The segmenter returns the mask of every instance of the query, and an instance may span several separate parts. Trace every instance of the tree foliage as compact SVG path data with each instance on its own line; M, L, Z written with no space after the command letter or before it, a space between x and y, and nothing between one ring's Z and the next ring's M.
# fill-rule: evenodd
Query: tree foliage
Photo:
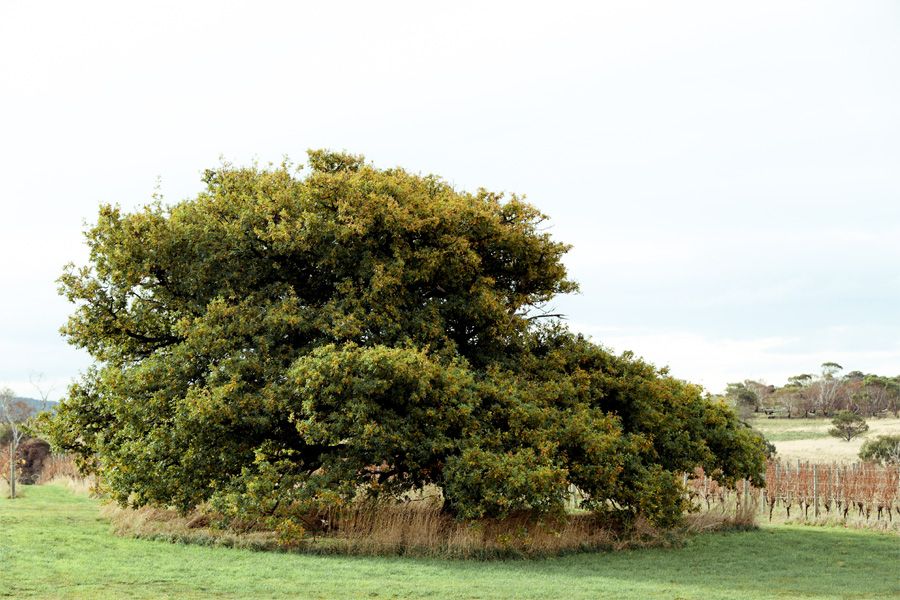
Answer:
M748 418L759 408L760 400L760 395L753 382L748 380L740 383L728 383L724 395L726 401L735 409L742 418Z
M869 427L862 416L850 411L839 411L832 421L833 428L828 431L831 436L841 438L848 442L859 435L868 431Z
M878 463L884 465L893 464L900 465L900 435L881 435L872 439L866 440L861 447L859 454L860 459L864 461Z
M8 446L7 463L3 469L2 476L8 481L10 488L10 497L16 499L17 461L17 455L19 446L26 434L26 423L33 414L33 407L24 399L15 397L11 389L3 387L0 391L0 421L4 426L0 431L0 436Z
M373 167L357 156L316 151L309 154L309 171L298 177L288 165L268 169L223 167L205 172L206 189L195 198L165 207L159 201L131 214L107 205L87 233L91 263L66 269L60 291L78 307L63 330L69 341L93 354L97 364L73 386L55 418L44 417L47 431L56 444L79 455L84 467L99 471L110 494L121 502L174 505L185 510L210 499L227 513L281 517L307 505L371 496L396 497L429 484L442 489L447 511L464 518L561 511L571 484L584 491L586 508L629 516L641 514L660 524L672 523L683 511L680 473L701 466L726 482L743 477L758 479L763 469L763 441L722 404L708 401L699 387L679 381L626 353L618 357L542 316L554 295L575 290L561 260L568 247L541 230L545 217L518 196L459 192L437 177Z

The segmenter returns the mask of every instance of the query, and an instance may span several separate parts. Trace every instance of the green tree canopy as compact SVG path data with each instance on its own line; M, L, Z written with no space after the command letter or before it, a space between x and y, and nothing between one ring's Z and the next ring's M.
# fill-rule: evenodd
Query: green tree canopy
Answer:
M727 384L725 392L725 398L728 403L737 410L739 415L743 418L749 418L753 412L758 410L760 402L760 395L758 390L761 386L755 382L747 380L743 382L733 383Z
M900 465L900 435L880 435L872 439L866 440L860 448L859 456L861 460L886 465L893 464Z
M444 491L446 510L463 518L561 510L571 483L586 493L585 507L672 523L683 510L679 473L701 466L726 481L761 477L764 443L723 404L708 401L699 387L679 381L626 353L618 357L546 318L545 304L558 294L576 290L561 261L568 248L541 229L545 216L518 196L459 192L437 177L371 167L361 157L315 150L306 173L298 176L286 165L269 169L224 167L205 172L206 191L169 207L157 202L131 214L107 205L87 233L91 263L68 268L61 279L61 292L78 307L63 330L70 342L91 352L97 363L71 390L47 428L56 445L79 454L84 465L99 472L110 495L122 502L175 505L185 510L209 499L240 514L279 515L310 503L341 502L363 495L394 497L432 483Z
M841 438L848 442L855 437L868 431L869 427L865 420L862 416L851 411L844 410L838 412L832 421L833 427L829 431L830 436Z

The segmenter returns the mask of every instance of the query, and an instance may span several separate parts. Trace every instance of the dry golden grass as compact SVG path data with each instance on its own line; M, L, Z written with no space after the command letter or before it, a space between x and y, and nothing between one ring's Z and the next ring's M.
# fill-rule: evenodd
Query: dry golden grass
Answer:
M10 470L9 465L9 448L5 445L0 445L0 497L8 498L10 495L10 490L8 478Z
M442 513L437 500L423 502L399 504L377 503L359 503L348 508L333 511L325 517L331 529L326 538L327 544L342 552L368 554L405 554L464 557L519 555L548 555L586 549L613 548L623 542L591 516L586 514L535 519L526 515L516 515L502 520L490 519L466 522L457 521Z
M63 454L51 456L45 461L38 480L38 484L56 483L62 485L74 493L81 495L91 495L94 491L97 484L93 476L86 477L80 474L71 456Z
M271 550L275 549L317 553L436 556L456 558L549 555L579 550L626 547L637 543L650 544L645 531L639 539L625 540L598 526L586 514L567 518L540 520L521 518L459 522L443 514L436 504L416 503L388 505L362 504L316 516L326 529L315 533L292 531L249 531L240 533L215 526L217 516L199 512L181 516L175 511L151 508L129 509L107 504L102 513L111 520L117 533L136 537L212 545L219 545Z
M864 442L879 435L900 434L900 419L892 418L880 418L866 419L870 429L864 434L848 442L828 435L828 431L832 426L830 418L815 418L805 419L795 418L793 419L752 419L752 425L773 439L779 458L785 461L802 461L850 463L859 462L858 452ZM778 437L791 437L797 439L779 440Z
M276 534L270 531L258 532L236 533L208 527L207 520L198 512L186 516L180 515L175 511L148 507L137 509L124 508L112 503L102 505L101 514L110 521L116 534L140 538L162 540L174 542L245 548L260 550L273 550L278 548Z
M743 530L752 529L757 526L757 519L760 509L759 501L754 500L740 504L729 502L724 506L719 506L709 510L699 510L685 516L685 531L691 534L725 530Z
M589 550L618 550L642 547L679 546L685 535L714 530L753 528L757 511L756 507L720 509L688 514L682 527L670 530L659 529L638 518L626 532L613 530L590 513L575 513L551 517L535 518L528 515L517 515L501 520L458 521L440 512L440 498L430 497L414 503L359 502L347 507L299 517L296 526L273 531L248 529L239 533L233 528L219 527L220 516L201 510L185 515L158 508L129 509L109 504L103 508L103 514L111 520L117 533L135 537L179 542L240 547L264 550L283 550L313 553L368 555L402 555L462 558L488 558L549 556Z
M57 476L44 483L52 483L61 485L77 495L82 495L89 496L94 494L95 488L95 483L93 478L76 477L68 476Z
M79 479L83 478L79 472L75 463L71 456L64 454L54 454L46 459L43 464L38 483L39 484L47 483L58 478L66 478Z
M834 438L798 440L775 442L778 456L786 461L809 460L815 460L819 462L836 462L844 464L859 462L859 451L865 438L860 437L848 442Z

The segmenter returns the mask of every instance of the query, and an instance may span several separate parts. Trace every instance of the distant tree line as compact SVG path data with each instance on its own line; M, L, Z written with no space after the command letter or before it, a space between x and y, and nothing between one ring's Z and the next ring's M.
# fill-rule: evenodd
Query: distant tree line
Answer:
M900 376L893 377L853 371L842 374L843 367L833 361L821 364L821 371L817 374L801 374L789 378L787 383L780 387L752 380L728 384L723 395L725 400L736 408L742 416L747 417L759 412L774 417L800 418L813 417L831 417L842 411L848 411L865 417L900 416Z

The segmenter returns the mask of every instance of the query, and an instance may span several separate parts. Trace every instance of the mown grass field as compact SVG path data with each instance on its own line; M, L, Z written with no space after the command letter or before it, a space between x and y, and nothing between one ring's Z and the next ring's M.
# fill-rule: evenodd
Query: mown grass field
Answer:
M793 598L897 598L900 594L897 566L900 559L900 539L895 535L831 528L773 526L751 532L707 534L691 538L683 548L572 555L555 559L485 562L298 555L172 544L116 537L98 513L98 502L56 485L26 488L26 497L13 501L0 498L0 597L29 598L567 598L732 599Z
M776 447L780 459L790 461L833 462L851 463L857 462L860 448L865 441L879 435L900 434L900 419L891 418L867 419L870 428L868 432L848 442L829 436L828 431L832 426L831 419L824 418L794 419L777 419L755 418L750 420L750 424L764 434Z

